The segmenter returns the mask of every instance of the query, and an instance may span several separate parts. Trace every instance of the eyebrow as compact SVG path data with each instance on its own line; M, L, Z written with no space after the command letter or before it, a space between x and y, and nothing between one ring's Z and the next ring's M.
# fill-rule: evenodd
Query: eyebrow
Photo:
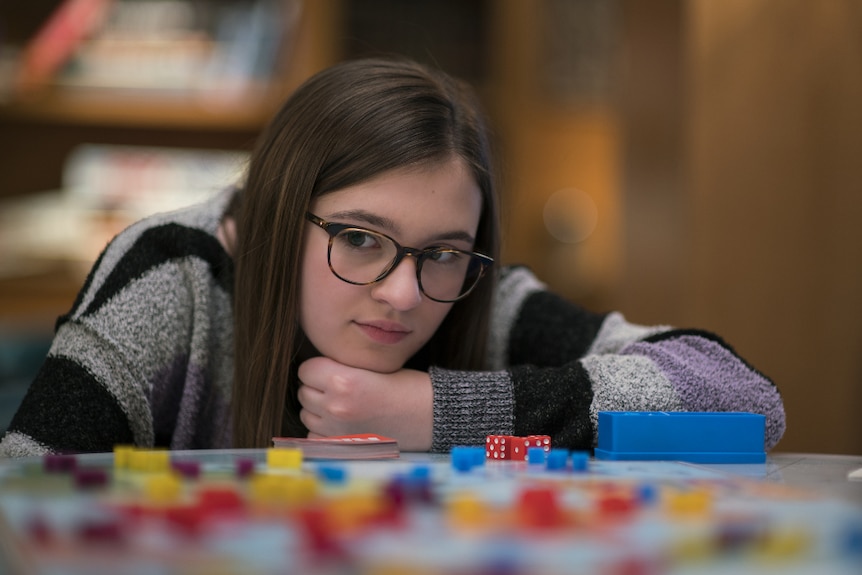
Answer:
M345 220L362 222L378 229L382 229L393 235L400 235L401 229L392 219L363 210L346 210L331 214L326 218L333 220ZM463 241L473 245L476 239L470 234L462 230L450 230L434 236L433 241L447 240L450 241Z

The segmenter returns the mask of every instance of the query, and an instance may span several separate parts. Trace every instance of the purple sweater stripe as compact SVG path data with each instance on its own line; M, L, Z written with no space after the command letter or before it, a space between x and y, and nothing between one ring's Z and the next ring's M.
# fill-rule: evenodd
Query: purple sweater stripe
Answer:
M687 411L761 411L766 406L775 406L765 413L767 450L775 445L784 433L784 413L777 388L759 374L737 359L733 352L715 341L693 335L683 335L679 337L650 343L637 342L627 346L621 353L625 355L636 355L649 358L655 363L674 388Z

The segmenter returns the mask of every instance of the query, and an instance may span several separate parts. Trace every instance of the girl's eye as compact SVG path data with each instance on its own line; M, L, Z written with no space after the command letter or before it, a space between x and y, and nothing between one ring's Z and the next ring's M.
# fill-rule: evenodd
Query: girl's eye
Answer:
M429 252L427 258L432 262L442 264L448 264L457 262L461 257L461 253L453 250L440 249L440 250Z
M342 237L347 244L351 247L358 248L372 248L378 246L380 242L375 235L365 232L353 230L354 231L347 231L343 232Z

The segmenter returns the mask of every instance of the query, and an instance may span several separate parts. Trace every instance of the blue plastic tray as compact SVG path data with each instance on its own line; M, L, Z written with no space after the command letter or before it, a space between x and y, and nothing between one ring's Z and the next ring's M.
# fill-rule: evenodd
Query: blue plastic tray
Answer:
M595 451L595 459L614 460L662 460L701 463L762 463L766 461L765 442L765 416L757 414L740 412L598 412L598 445Z

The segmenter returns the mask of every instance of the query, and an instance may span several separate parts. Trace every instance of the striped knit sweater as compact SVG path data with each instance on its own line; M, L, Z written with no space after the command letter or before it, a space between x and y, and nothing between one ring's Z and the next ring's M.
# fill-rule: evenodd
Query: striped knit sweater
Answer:
M233 363L232 328L232 262L214 234L230 196L226 193L205 204L139 221L117 236L100 256L70 312L58 319L54 343L0 444L0 455L19 456L58 452L110 451L116 443L188 449L229 447L231 442L229 406ZM618 313L593 314L549 292L525 267L503 269L495 301L489 350L490 372L469 372L430 368L433 391L433 451L445 451L454 445L482 444L487 434L548 434L556 446L588 450L596 445L598 411L749 411L766 415L766 448L774 447L786 429L782 399L774 384L735 354L722 340L708 332L632 325Z

